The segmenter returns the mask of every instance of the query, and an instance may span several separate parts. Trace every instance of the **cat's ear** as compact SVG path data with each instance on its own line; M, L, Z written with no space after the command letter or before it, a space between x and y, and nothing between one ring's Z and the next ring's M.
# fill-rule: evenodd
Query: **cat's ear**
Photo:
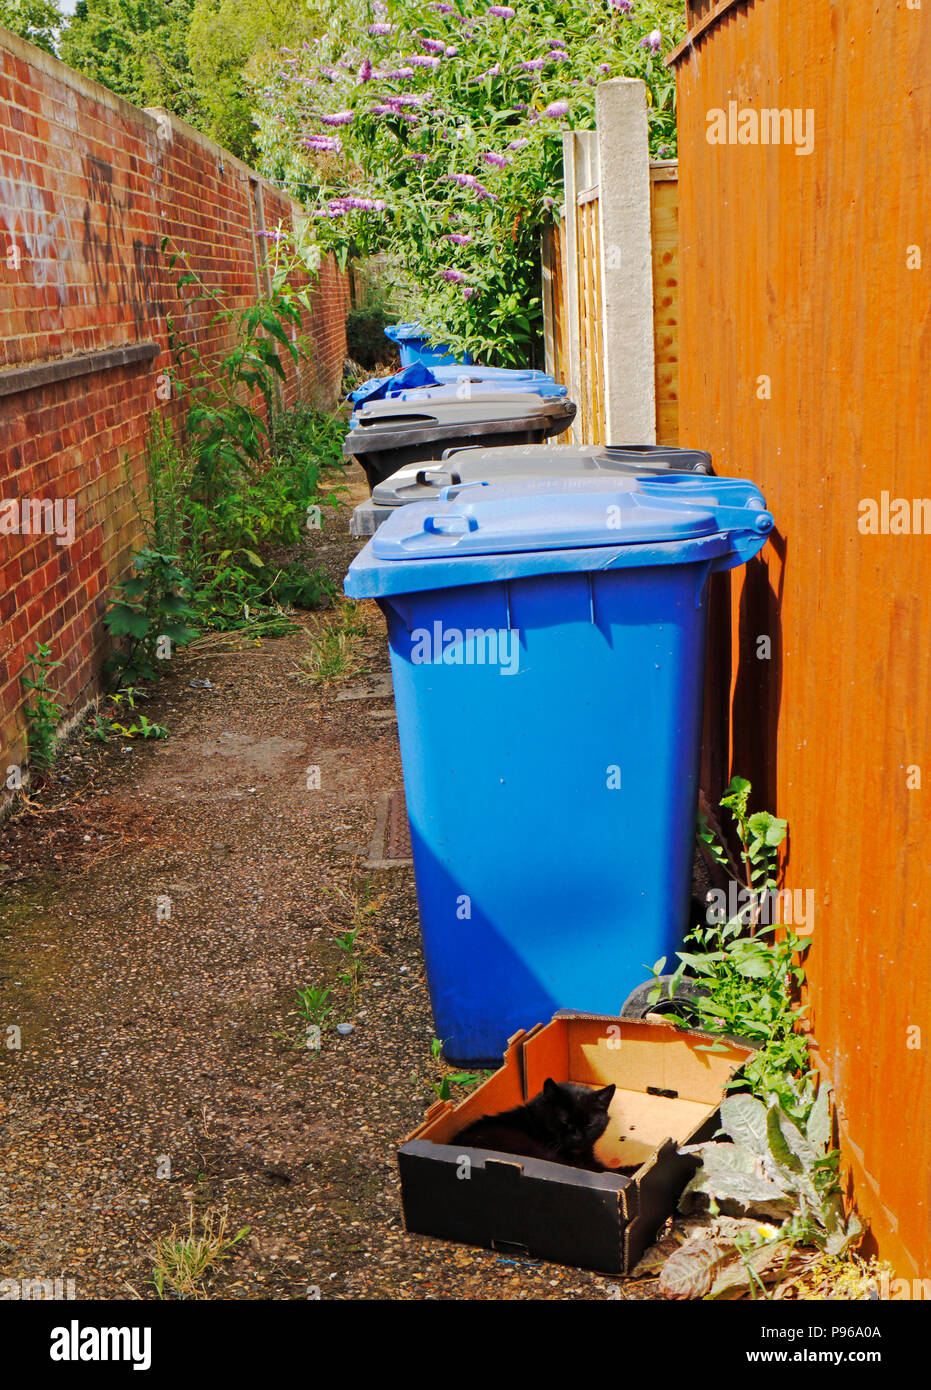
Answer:
M551 1078L547 1078L544 1082L542 1094L547 1099L553 1102L557 1102L562 1100L561 1092L557 1083Z
M616 1085L613 1083L594 1093L592 1098L596 1108L607 1111L616 1091Z

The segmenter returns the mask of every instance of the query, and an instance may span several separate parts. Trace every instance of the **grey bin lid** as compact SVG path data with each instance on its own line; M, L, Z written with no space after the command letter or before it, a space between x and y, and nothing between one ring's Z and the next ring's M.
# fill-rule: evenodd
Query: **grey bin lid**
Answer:
M371 501L375 506L391 508L435 497L442 488L457 484L485 481L497 483L518 483L541 478L617 478L619 474L645 475L680 471L661 464L649 465L647 453L643 462L620 455L614 460L601 445L522 444L510 446L459 448L447 451L442 460L406 464L374 487Z
M475 392L466 400L435 400L412 402L401 399L379 400L359 410L342 446L346 457L432 441L524 430L562 431L570 425L576 414L576 403L560 397L541 397L525 392Z

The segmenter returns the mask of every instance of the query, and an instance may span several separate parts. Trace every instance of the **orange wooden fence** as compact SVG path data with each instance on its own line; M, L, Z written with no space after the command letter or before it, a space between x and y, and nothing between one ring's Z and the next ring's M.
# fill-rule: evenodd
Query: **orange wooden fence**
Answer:
M809 967L814 1057L835 1091L843 1158L880 1253L911 1279L931 1273L931 852L928 799L931 794L931 535L915 534L913 502L931 495L931 288L926 231L931 200L931 26L919 11L900 6L813 5L810 0L768 0L764 3L691 6L703 33L677 59L682 283L681 429L687 438L712 450L719 472L751 478L764 489L777 527L764 555L733 578L731 622L716 656L729 678L729 768L752 779L759 803L789 819L787 886L812 891L815 909ZM708 143L709 112L728 110L739 94L740 109L798 112L814 137L808 154L796 144ZM887 517L896 498L909 502L896 528ZM870 502L877 506L876 533L869 532Z

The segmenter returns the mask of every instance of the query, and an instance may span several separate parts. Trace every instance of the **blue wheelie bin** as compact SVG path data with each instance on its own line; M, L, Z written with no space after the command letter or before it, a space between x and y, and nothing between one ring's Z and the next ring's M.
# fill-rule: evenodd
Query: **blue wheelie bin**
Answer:
M743 563L760 550L774 523L757 488L741 480L672 473L451 486L432 501L401 506L382 524L349 569L344 589L353 598L375 598L386 614L424 951L436 1029L449 1060L470 1065L497 1062L510 1036L564 1008L614 1015L651 963L679 947L689 902L699 757L708 575Z

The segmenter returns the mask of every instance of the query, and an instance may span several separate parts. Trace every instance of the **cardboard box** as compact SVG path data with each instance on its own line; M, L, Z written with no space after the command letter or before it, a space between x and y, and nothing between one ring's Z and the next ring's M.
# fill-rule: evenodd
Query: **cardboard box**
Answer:
M677 1147L710 1139L719 1127L718 1107L731 1074L753 1053L751 1048L727 1041L722 1051L701 1050L722 1040L706 1033L681 1030L661 1021L634 1021L563 1010L548 1024L511 1038L502 1067L460 1104L438 1101L397 1152L406 1230L504 1252L619 1274L629 1274L674 1208L698 1161L678 1154ZM513 1156L449 1143L453 1136L474 1119L522 1104L540 1092L547 1077L601 1087L613 1082L618 1087L609 1112L609 1127L594 1149L599 1161L614 1166L640 1165L632 1175L596 1173L533 1158Z

